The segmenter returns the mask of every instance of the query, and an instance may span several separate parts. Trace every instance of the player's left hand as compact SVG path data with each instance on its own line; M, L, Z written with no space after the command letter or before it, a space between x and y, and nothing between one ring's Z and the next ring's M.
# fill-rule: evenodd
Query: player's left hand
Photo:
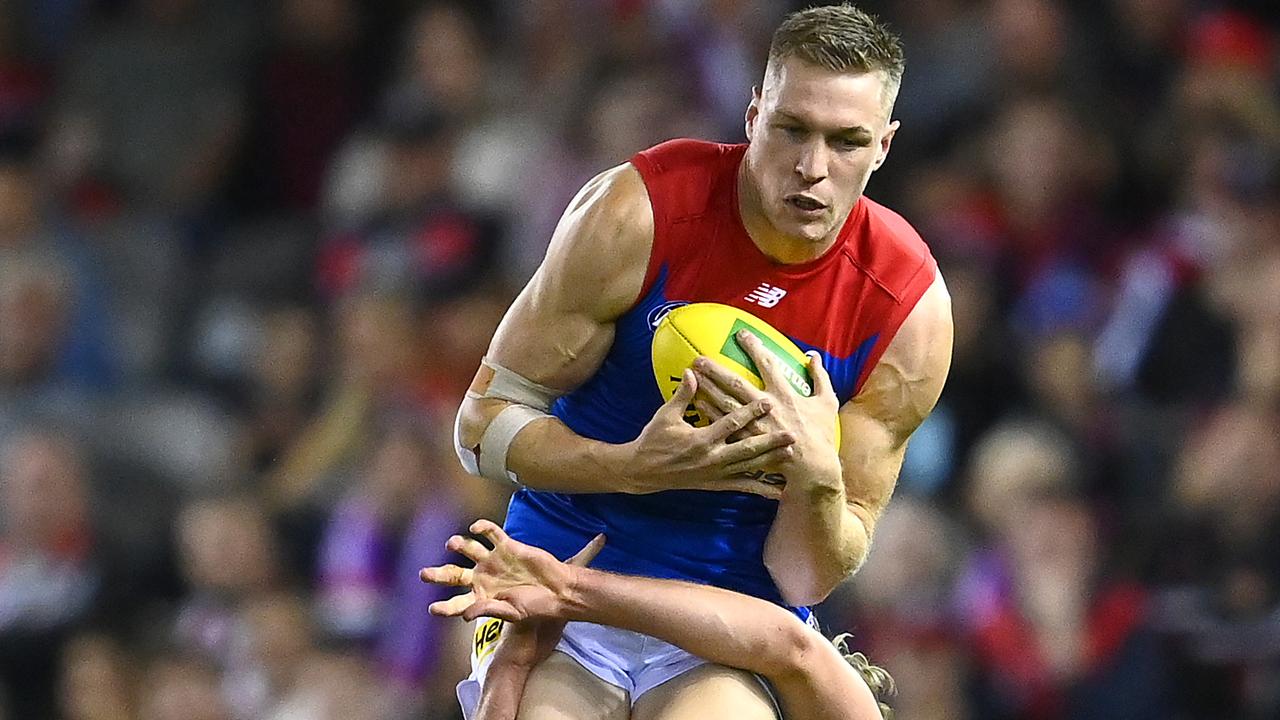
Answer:
M470 531L485 538L494 546L491 550L475 539L454 535L446 543L446 549L463 555L475 564L474 568L465 568L452 564L423 568L419 576L424 582L467 588L469 592L428 606L432 614L473 620L479 617L492 617L514 622L529 620L559 619L559 601L572 581L572 566L586 566L604 546L604 535L599 535L564 564L545 551L510 538L500 526L482 518L471 525Z
M703 409L708 406L718 414L726 413L752 401L767 398L773 409L768 415L757 419L749 431L760 432L781 431L790 433L797 441L793 444L730 469L746 473L764 469L783 475L789 487L795 480L819 482L823 484L839 483L841 474L834 432L839 403L830 378L817 353L809 353L809 370L813 385L813 394L807 397L797 394L783 374L778 361L753 334L741 330L735 337L755 364L764 382L764 390L756 388L739 375L706 358L700 358L694 363Z

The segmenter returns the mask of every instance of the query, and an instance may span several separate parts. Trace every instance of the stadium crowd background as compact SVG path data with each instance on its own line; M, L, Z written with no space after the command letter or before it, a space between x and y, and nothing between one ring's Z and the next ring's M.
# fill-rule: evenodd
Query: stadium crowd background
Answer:
M435 591L417 583L416 568L442 561L444 538L479 515L502 519L505 490L462 475L449 448L451 414L502 311L540 258L559 212L586 178L657 141L681 135L736 141L773 26L795 3L737 0L495 0L430 4L402 0L7 0L0 3L0 716L8 720L456 719L451 686L466 672L467 628L425 614ZM901 31L909 58L893 152L867 193L906 215L933 246L954 297L956 338L953 372L937 411L917 434L870 560L818 613L898 677L900 718L915 719L1280 718L1280 10L1280 5L1182 0L919 0L865 3Z

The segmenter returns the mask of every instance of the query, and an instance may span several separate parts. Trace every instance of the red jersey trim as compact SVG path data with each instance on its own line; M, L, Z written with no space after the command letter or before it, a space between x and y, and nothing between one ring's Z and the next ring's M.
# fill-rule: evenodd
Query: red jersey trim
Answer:
M653 216L654 235L647 263L646 273L640 291L637 295L636 303L650 291L659 274L662 263L662 248L666 247L668 233L671 223L666 211L665 203L657 202L653 195L653 180L662 170L647 153L638 153L629 160L641 175Z
M866 273L877 285L897 301L895 309L886 320L880 337L875 343L863 366L853 391L855 397L860 393L869 375L879 362L904 322L916 306L923 295L933 283L937 275L936 261L930 256L926 256L908 282L902 294L893 293L870 273Z

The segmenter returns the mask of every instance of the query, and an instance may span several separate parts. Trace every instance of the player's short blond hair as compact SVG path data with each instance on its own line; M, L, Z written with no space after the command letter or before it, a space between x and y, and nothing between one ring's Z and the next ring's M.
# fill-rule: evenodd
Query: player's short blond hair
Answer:
M886 91L890 98L896 97L905 68L905 57L900 38L875 16L849 4L807 8L788 15L774 33L769 52L769 67L792 57L835 72L883 72L887 78Z
M845 633L832 638L833 643L844 658L861 676L871 691L876 700L881 714L884 720L893 720L893 712L891 708L885 701L887 697L896 694L896 687L892 676L884 669L876 665L872 665L863 653L851 651L847 644L851 634Z

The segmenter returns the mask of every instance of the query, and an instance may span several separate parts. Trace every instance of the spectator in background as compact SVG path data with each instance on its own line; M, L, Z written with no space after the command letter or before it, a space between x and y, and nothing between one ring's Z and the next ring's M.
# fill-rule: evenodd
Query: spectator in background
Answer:
M34 33L26 15L17 3L5 3L0 9L0 136L8 136L17 133L28 133L38 126L52 87L50 75L50 57L41 55L45 50L41 41L39 29Z
M28 150L0 147L0 316L0 393L7 386L46 389L107 390L115 381L108 309L103 284L90 249L58 219L50 217L40 201L41 184Z
M89 615L103 578L94 554L94 533L90 523L87 470L78 447L68 440L46 432L27 432L9 439L0 449L0 686L7 686L17 718L44 717L54 714L56 663L62 645L74 627Z
M226 667L230 660L238 627L238 617L244 603L254 595L276 588L282 579L277 544L265 512L253 496L242 495L192 501L183 507L176 521L174 531L181 571L188 590L175 616L173 637L178 648L207 658L219 667Z
M321 513L342 495L345 478L368 447L374 427L385 414L407 404L410 408L420 403L427 360L417 330L418 325L413 305L404 296L359 292L343 297L333 309L332 340L336 355L325 398L321 400L318 412L295 437L265 478L265 492L274 508L282 512Z
M153 660L142 676L139 720L235 720L220 692L218 672L207 660L179 653L172 653Z
M361 13L353 0L278 0L273 7L272 38L268 43L268 51L256 74L251 121L239 179L232 190L251 213L268 210L298 213L317 209L330 159L364 113L367 99L359 59L364 25Z
M245 720L276 717L287 707L297 688L303 663L315 649L316 638L312 624L308 605L302 597L289 592L261 592L245 599L240 605L236 618L236 626L225 664L222 668L222 688L225 699L235 718Z
M137 690L137 669L123 647L112 637L94 632L80 633L67 643L61 656L59 678L59 709L63 720L132 720L137 717L135 694Z
M448 119L456 134L456 158L449 169L450 183L462 203L488 214L504 212L523 188L517 178L531 173L533 152L544 143L543 130L529 111L523 89L504 81L508 74L525 70L501 65L505 59L494 53L495 29L485 24L475 3L437 2L424 4L410 17L402 40L400 66L382 102L383 112L392 116L437 113Z
M7 390L55 390L59 388L57 373L59 350L69 339L70 284L67 269L50 258L11 260L0 269L0 386Z
M443 434L424 419L401 414L385 423L378 440L329 519L319 546L317 576L319 613L328 633L371 649L385 677L396 685L403 696L420 689L446 656L450 623L422 612L426 605L447 595L441 588L417 583L414 572L427 558L445 562L444 541L465 523L460 500L447 467Z
M246 128L246 90L242 81L252 45L246 31L256 20L249 3L203 3L192 0L131 0L120 18L80 48L71 59L60 91L54 129L49 144L62 184L73 189L72 197L110 207L180 217L207 211L222 188Z
M1103 573L1113 569L1094 512L1080 493L1081 471L1073 448L1065 438L1045 425L1022 423L996 427L977 447L971 459L971 508L985 530L981 549L969 558L958 587L959 617L977 661L981 689L976 710L981 718L1168 718L1172 679L1148 619L1146 591L1121 576Z
M1278 702L1276 661L1280 658L1280 566L1274 550L1280 540L1280 482L1275 469L1280 466L1280 419L1275 408L1238 401L1223 407L1192 433L1174 469L1173 506L1165 519L1164 542L1157 560L1157 576L1162 580L1158 619L1177 651L1174 656L1180 675L1190 680L1179 686L1180 704L1205 717L1214 714L1249 718L1269 716Z
M266 311L262 317L260 339L250 358L244 404L245 416L244 454L251 458L251 469L256 473L268 471L304 427L315 409L321 387L321 370L324 363L325 341L317 314L305 306L283 306Z
M898 692L893 704L896 716L925 720L963 720L968 714L966 692L970 679L970 660L961 633L957 632L953 606L955 575L968 550L968 539L937 507L912 497L897 498L878 523L875 551L849 584L851 595L844 603L828 601L819 611L826 627L854 627L854 642L876 660L894 668ZM850 616L841 618L841 606Z
M458 128L448 117L433 110L410 108L385 117L377 139L377 153L371 170L377 191L351 207L347 228L340 228L321 250L318 285L331 298L362 287L386 292L407 291L424 300L437 300L460 294L491 277L504 234L499 219L475 210L462 200L450 179L455 159ZM358 175L335 181L362 184Z
M376 670L359 654L320 651L313 653L302 662L292 694L269 716L269 720L293 720L301 718L329 718L347 720L380 720L405 716L395 714L395 704L378 680Z
M1008 290L1017 293L1049 273L1078 264L1094 269L1106 268L1114 233L1108 228L1099 201L1111 178L1110 157L1104 134L1088 128L1063 97L1027 95L1001 105L990 133L986 135L986 162L992 176L991 192L997 226L996 239L1003 270L1008 273Z
M1135 583L1102 574L1109 560L1093 511L1080 495L1071 494L1034 494L1010 511L1011 524L995 538L993 563L971 570L962 587L963 621L970 633L982 689L976 712L982 718L1070 718L1163 719L1171 716L1173 676L1149 621L1147 593Z

